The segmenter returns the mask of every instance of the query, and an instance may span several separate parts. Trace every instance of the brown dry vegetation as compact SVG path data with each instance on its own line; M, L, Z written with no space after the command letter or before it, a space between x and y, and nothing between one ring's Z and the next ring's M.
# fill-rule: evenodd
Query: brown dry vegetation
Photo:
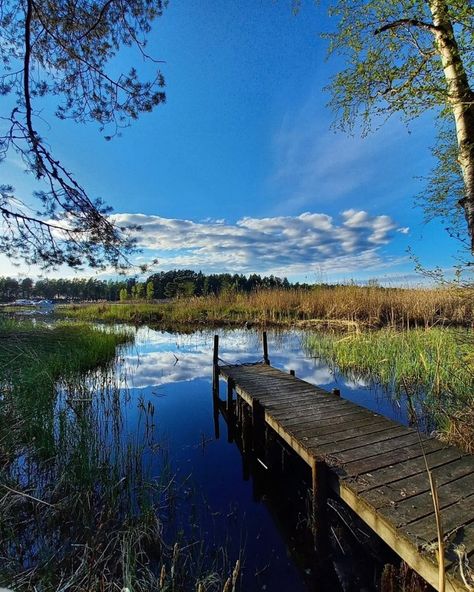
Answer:
M375 327L387 326L401 328L424 327L436 325L453 325L472 326L474 319L474 289L438 288L414 289L347 286L328 287L322 286L307 290L296 289L286 290L262 290L249 294L230 292L217 296L197 297L162 303L137 302L80 306L75 305L63 308L63 314L86 320L100 319L104 320L130 322L232 324L237 325L247 323L285 325L297 323L310 325L315 322L345 323Z

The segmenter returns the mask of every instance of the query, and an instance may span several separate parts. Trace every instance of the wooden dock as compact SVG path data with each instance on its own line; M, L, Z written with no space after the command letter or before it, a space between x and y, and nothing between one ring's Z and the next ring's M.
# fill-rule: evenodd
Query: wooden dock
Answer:
M274 430L292 450L306 462L312 471L315 520L324 504L327 487L339 497L412 568L439 591L438 543L436 522L424 454L436 480L445 542L446 591L474 590L464 583L473 584L468 567L469 558L474 568L474 457L436 439L419 435L417 431L397 423L345 399L336 392L331 393L270 366L265 335L264 340L264 363L231 365L219 363L217 336L214 343L214 395L216 406L223 405L229 421L241 422L243 413L247 414L253 427L253 452L258 455L264 450L265 430ZM219 376L227 382L227 398L222 403L219 398Z

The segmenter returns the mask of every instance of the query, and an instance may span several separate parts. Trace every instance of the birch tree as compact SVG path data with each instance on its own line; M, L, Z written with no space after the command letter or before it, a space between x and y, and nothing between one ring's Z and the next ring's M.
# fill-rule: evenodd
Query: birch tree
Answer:
M472 87L474 68L474 4L468 0L340 0L331 5L330 14L337 19L337 31L327 35L330 41L330 53L341 55L345 61L345 66L333 79L330 86L332 93L331 104L336 111L342 128L352 128L357 121L361 121L365 132L397 111L409 120L432 108L440 119L451 118L456 136L456 158L463 180L463 195L453 207L462 208L467 225L470 252L474 255L474 93Z

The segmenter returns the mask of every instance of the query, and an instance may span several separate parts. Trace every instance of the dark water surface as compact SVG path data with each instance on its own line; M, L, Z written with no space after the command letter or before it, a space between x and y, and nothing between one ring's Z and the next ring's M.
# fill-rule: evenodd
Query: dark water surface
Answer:
M263 490L255 472L248 480L236 442L228 443L225 421L220 417L220 439L215 438L211 388L213 335L218 332L220 339L220 357L231 363L256 361L262 357L262 347L259 333L248 330L201 331L188 334L173 334L146 328L137 329L135 344L121 351L118 373L121 386L127 394L124 412L124 429L128 436L146 437L150 444L144 453L143 462L151 477L159 478L166 467L176 489L176 508L166 510L176 518L167 524L169 537L176 536L181 531L205 539L210 556L221 548L226 551L230 565L241 555L243 560L243 583L241 589L247 592L265 590L269 592L335 589L332 582L320 576L310 552L306 552L299 531L307 518L306 507L307 491L304 484L304 470L297 459L289 459L285 471L278 479L267 482ZM270 364L285 371L294 370L298 377L326 389L339 388L343 397L402 423L407 423L406 409L383 392L338 374L321 361L311 357L303 348L304 333L295 331L268 333Z

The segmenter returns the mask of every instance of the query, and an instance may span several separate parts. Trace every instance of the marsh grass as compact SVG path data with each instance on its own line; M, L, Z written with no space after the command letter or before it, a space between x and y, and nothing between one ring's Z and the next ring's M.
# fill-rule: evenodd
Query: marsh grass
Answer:
M310 290L291 289L287 290L261 290L248 294L229 292L217 296L197 297L160 303L105 303L89 305L73 305L57 308L59 314L81 320L102 320L112 322L171 324L241 325L248 323L263 325L288 325L297 324L310 326L316 323L323 325L340 324L351 327L376 327L387 326L401 328L426 327L436 325L472 325L474 318L474 290L458 288L413 289L347 286L326 287L318 286Z
M428 329L413 329L409 331L399 331L388 329L340 334L315 334L306 339L305 346L311 354L331 363L341 371L355 378L378 384L400 396L409 389L435 421L444 438L469 450L474 446L474 418L470 412L474 393L474 342L471 330L432 327ZM466 439L454 438L455 433L464 432ZM460 426L464 418L466 422L462 431ZM467 424L471 425L468 438Z
M176 592L195 589L203 581L206 591L221 591L233 569L223 551L209 552L197 534L192 540L181 537L168 544L164 533L179 494L166 453L154 439L153 429L126 430L127 393L118 388L114 363L117 347L133 339L128 331L103 331L82 325L61 324L51 326L29 322L1 321L0 337L0 586L12 587L17 592L34 590L41 591L110 592L124 588L137 592L155 590ZM151 451L161 459L159 475L152 478L145 458ZM152 409L139 405L139 425L151 425Z

